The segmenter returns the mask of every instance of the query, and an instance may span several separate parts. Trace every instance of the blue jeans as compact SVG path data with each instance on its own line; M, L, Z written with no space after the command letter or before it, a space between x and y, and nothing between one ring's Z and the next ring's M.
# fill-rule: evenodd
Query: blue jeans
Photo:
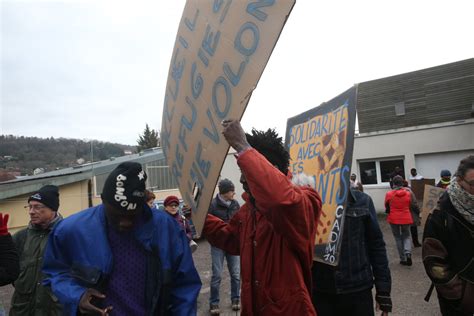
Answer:
M211 286L210 297L209 301L210 305L215 304L219 304L219 291L221 280L221 275L223 267L224 257L226 258L230 276L231 278L231 300L236 299L240 299L240 257L231 255L218 248L211 246L212 270Z
M394 238L396 242L397 248L400 258L401 261L406 261L406 256L407 254L411 255L411 243L410 224L405 225L395 224L390 224Z

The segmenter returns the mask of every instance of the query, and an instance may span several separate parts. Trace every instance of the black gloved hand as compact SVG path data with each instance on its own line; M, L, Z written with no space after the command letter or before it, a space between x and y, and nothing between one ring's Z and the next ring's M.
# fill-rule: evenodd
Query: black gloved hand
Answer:
M376 293L375 299L378 304L383 312L392 312L392 301L390 295L390 293L384 292L380 292Z

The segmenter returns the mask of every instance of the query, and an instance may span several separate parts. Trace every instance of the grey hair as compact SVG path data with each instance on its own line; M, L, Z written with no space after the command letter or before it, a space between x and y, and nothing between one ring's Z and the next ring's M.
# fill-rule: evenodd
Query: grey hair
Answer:
M291 181L292 181L293 184L297 186L309 186L315 189L316 188L316 184L315 177L313 176L308 175L304 173L297 173L299 174L294 174Z

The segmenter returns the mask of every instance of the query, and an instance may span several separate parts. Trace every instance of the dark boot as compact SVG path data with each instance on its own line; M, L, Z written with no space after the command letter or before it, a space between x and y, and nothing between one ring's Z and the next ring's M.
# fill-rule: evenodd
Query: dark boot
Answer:
M406 265L408 266L412 266L412 261L411 254L406 254Z
M211 304L210 307L210 311L209 309L210 315L220 315L220 310L218 305L216 304Z

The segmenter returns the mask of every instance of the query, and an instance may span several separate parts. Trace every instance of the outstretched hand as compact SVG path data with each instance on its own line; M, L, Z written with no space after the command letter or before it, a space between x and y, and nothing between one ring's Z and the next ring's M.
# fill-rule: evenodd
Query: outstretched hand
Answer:
M237 152L241 152L250 147L248 142L244 131L239 121L230 119L222 121L223 130L222 134L231 147L233 147Z
M88 288L81 297L79 304L79 312L89 315L95 315L108 316L110 311L112 311L113 307L109 306L103 309L100 308L92 304L92 300L96 298L101 299L101 300L105 299L105 295L97 290L96 289Z
M0 213L0 236L8 235L8 228L7 223L8 225L9 214L2 215L4 214Z

